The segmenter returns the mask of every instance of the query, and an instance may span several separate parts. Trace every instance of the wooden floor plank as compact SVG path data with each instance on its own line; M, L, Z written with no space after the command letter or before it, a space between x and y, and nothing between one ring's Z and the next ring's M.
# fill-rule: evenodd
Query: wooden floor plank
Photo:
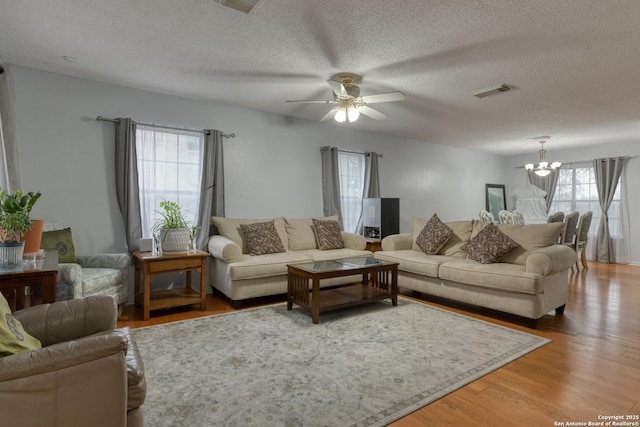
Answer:
M590 263L589 269L569 273L570 285L569 301L564 314L560 316L548 315L541 318L535 331L496 315L487 315L486 311L451 307L428 301L424 303L551 339L552 342L391 424L396 427L441 426L554 426L555 422L598 421L598 415L640 415L640 266ZM222 296L215 294L207 295L207 311L177 309L154 312L148 321L143 321L141 310L127 305L118 326L140 327L208 315L235 311ZM264 300L254 306L284 301L284 296Z

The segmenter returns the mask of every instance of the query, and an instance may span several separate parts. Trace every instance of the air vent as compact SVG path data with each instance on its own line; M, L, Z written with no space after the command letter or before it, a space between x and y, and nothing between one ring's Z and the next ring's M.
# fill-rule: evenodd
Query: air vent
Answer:
M508 85L503 84L502 85L485 89L482 90L473 94L475 97L482 98L499 94L510 90L511 89Z
M242 12L243 12L248 14L261 0L217 0L215 1L223 6Z

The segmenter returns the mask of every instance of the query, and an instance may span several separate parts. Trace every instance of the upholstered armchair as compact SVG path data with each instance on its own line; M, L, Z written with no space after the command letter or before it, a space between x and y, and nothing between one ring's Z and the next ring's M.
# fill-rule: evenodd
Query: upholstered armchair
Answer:
M77 263L59 263L56 291L56 300L66 300L94 295L108 295L114 298L118 306L124 305L128 298L128 277L131 261L128 254L96 254L92 255L76 255Z
M110 253L87 255L76 255L70 228L63 228L55 222L45 222L43 237L43 248L57 249L59 254L59 266L57 278L56 295L56 301L67 300L95 295L108 295L113 297L120 309L128 299L128 280L131 261L131 257L125 253Z
M34 306L13 313L13 317L19 321L26 333L38 339L43 347L0 357L0 416L2 423L14 427L32 426L107 427L134 427L143 426L142 406L146 396L146 384L143 365L136 343L128 328L116 329L117 311L113 298L102 295Z

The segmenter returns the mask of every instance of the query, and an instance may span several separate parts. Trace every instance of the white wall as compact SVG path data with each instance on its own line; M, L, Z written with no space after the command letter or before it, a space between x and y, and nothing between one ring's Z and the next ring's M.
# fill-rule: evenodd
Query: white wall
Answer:
M626 211L629 221L629 247L624 248L629 254L629 259L632 264L640 264L640 218L637 214L640 210L640 192L632 190L640 180L640 143L609 143L605 140L602 144L595 146L588 146L577 149L565 150L555 150L547 152L547 159L551 161L559 161L565 163L588 161L598 158L629 156L622 178L624 183L622 188L626 193L624 199L627 200ZM539 154L533 150L531 154L510 157L506 158L507 178L507 192L508 208L512 209L515 202L513 198L513 192L528 183L528 179L522 167L525 163L536 162Z
M124 227L117 204L114 186L114 124L94 121L95 117L131 117L138 121L190 128L212 128L236 134L236 138L225 141L226 212L229 217L267 218L281 215L299 218L322 215L320 156L320 146L327 145L357 151L375 151L385 156L380 162L381 185L383 197L399 197L401 205L401 232L410 232L411 216L427 217L436 211L444 221L475 217L484 206L484 183L503 183L505 179L504 157L349 129L347 124L301 120L208 102L140 90L14 67L17 123L24 191L42 191L43 196L34 208L33 216L71 225L78 254L125 250Z

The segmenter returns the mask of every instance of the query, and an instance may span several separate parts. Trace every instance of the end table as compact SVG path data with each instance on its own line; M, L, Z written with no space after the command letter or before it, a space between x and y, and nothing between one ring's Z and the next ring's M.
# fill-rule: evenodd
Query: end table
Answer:
M206 290L208 253L198 249L194 254L182 253L172 253L155 256L150 252L137 252L133 254L135 266L135 300L137 305L142 307L144 321L149 319L151 310L199 304L201 310L206 310ZM173 289L151 292L150 288L151 278L159 274L186 271L186 288ZM200 288L198 293L192 289L192 274L194 270L200 273ZM143 280L141 285L141 275Z

